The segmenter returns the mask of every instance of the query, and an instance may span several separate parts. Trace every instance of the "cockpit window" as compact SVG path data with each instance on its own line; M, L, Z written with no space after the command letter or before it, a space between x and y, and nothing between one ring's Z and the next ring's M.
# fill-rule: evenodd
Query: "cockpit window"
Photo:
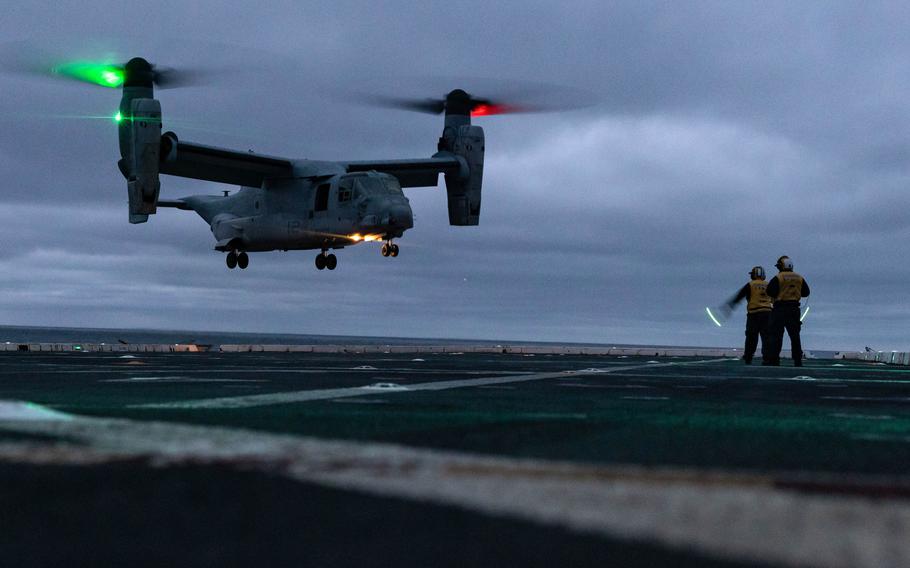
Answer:
M392 177L370 177L365 176L357 178L354 187L355 196L359 197L362 195L403 195L400 184L396 178Z
M339 182L338 193L338 199L339 203L343 203L351 201L353 190L353 180L346 178L348 179L343 179Z
M402 195L403 193L399 182L396 178L392 177L388 177L383 179L383 181L387 190L390 194Z

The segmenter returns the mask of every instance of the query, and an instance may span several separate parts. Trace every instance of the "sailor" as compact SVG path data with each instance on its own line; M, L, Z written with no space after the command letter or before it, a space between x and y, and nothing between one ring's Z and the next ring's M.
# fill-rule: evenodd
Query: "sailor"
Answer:
M775 265L779 271L778 275L771 279L766 288L766 293L773 301L773 308L771 312L768 333L769 347L768 358L762 364L779 365L785 328L790 338L792 358L795 366L802 366L803 353L801 347L800 332L801 328L800 313L800 299L809 296L810 290L806 281L800 274L793 272L793 261L788 256L781 256Z
M743 286L727 303L727 308L730 312L742 299L747 301L747 313L743 361L747 365L751 364L760 336L762 343L762 361L768 361L768 339L766 333L772 308L772 299L766 294L767 283L765 279L765 269L761 266L754 266L750 272L750 281Z

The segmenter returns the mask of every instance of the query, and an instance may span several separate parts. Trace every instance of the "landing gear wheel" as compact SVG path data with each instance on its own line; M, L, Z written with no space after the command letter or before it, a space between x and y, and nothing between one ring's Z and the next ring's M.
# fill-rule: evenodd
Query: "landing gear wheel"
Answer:
M399 248L397 244L394 244L390 245L390 256L393 257L397 257L399 253Z
M381 255L384 257L388 257L391 253L390 249L390 245L388 243L384 243L381 248Z
M316 268L319 270L325 270L327 262L326 257L322 252L316 257L315 262Z
M238 260L237 255L233 250L227 254L226 259L226 264L229 269L233 269L237 266Z
M240 252L237 256L237 266L241 269L247 269L249 262L249 258L247 252Z
M337 259L334 254L330 254L325 257L325 267L329 270L334 270L337 265Z

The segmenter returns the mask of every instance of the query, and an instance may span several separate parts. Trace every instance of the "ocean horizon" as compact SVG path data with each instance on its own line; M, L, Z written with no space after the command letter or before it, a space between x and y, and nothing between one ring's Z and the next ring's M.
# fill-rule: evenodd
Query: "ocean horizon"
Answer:
M129 328L97 328L0 325L0 343L79 343L114 344L118 343L143 344L186 344L193 343L202 345L245 344L327 345L334 344L394 345L427 345L450 344L479 345L550 345L610 347L710 347L705 346L646 345L638 344L517 340L509 339L425 338L421 337L334 335L191 330L176 330Z

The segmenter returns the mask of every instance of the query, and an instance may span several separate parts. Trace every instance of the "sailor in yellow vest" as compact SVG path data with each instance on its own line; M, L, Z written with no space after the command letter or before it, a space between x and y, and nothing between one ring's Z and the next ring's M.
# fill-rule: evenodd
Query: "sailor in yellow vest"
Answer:
M751 280L740 289L738 293L727 302L727 306L730 311L742 300L747 300L747 314L745 336L746 335L743 359L745 364L750 365L757 347L759 335L762 341L762 355L763 361L768 361L768 339L766 333L772 308L772 301L766 292L767 283L765 279L765 272L762 266L754 266L750 272Z
M800 299L809 296L810 292L808 284L802 276L794 272L792 260L786 256L781 256L776 263L779 273L768 284L766 291L774 302L769 324L768 337L770 344L769 359L762 364L779 365L783 339L783 335L785 328L790 338L792 356L795 367L802 366L802 353L800 335L801 326L800 317Z

